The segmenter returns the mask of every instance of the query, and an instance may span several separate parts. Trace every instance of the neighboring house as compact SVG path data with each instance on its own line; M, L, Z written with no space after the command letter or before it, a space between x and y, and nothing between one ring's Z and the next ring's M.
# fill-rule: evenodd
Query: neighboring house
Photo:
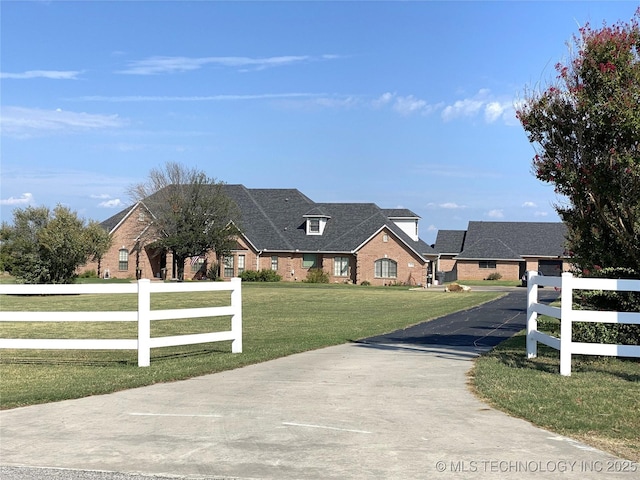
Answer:
M286 281L305 281L309 269L320 268L328 274L331 282L359 284L366 281L374 285L408 284L413 285L425 285L433 273L438 256L434 249L418 237L419 216L407 209L382 209L372 203L315 203L296 189L250 189L240 185L224 185L225 193L236 202L241 212L239 224L240 234L231 255L221 259L220 276L226 279L240 274L246 270L272 269ZM142 200L101 223L112 234L113 246L101 261L103 276L123 278L176 278L176 268L170 253L148 247L159 233L153 230L153 215ZM215 260L215 256L211 254L204 257L191 258L191 265L185 265L185 278L200 279ZM86 265L83 270L97 270L97 264Z
M466 231L454 230L439 230L434 248L440 255L438 271L453 272L453 276L461 281L486 279L491 273L499 273L504 280L519 280L527 270L539 271L546 275L558 275L569 269L565 246L567 229L563 223L535 222L484 222L470 221Z

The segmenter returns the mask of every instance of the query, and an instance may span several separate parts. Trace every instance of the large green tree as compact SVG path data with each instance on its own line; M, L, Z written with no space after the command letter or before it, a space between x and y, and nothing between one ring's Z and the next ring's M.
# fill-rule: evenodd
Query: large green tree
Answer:
M87 225L85 234L88 242L89 250L89 257L91 261L97 262L97 274L99 278L101 275L101 262L104 255L110 248L112 246L113 240L111 236L98 222L92 221Z
M568 246L576 268L583 270L601 267L628 267L640 272L640 30L638 26L639 9L629 23L620 22L597 29L585 25L574 38L575 50L570 51L569 62L556 64L557 77L545 90L528 93L522 107L516 113L536 152L533 162L533 171L537 178L553 185L564 200L555 207L568 228Z
M63 206L58 206L52 211L45 207L28 207L24 209L17 209L13 211L14 220L13 225L3 224L0 232L2 256L5 267L10 273L25 283L52 283L57 284L72 283L76 276L76 269L85 263L100 247L94 244L95 237L92 233L94 227L87 226L84 221L78 217L76 213Z
M148 238L151 246L172 252L177 265L178 280L184 280L184 264L188 258L214 252L218 258L227 254L235 244L238 232L239 210L236 204L224 191L224 183L217 181L198 169L186 167L178 163L168 162L162 168L152 169L146 182L135 185L129 189L134 200L143 202L153 216L153 228L148 231L154 238Z

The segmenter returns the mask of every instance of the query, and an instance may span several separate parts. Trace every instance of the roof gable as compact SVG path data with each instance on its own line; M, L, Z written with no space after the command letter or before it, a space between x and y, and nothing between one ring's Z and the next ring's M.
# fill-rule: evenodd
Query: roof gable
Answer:
M441 254L456 254L461 252L463 248L465 240L466 232L465 230L439 230L437 234L434 250Z

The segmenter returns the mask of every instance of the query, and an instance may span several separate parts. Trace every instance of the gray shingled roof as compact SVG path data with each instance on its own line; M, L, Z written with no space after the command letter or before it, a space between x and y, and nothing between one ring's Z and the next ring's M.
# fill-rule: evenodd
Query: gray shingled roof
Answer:
M119 212L100 223L100 224L107 232L111 232L127 215L133 208L135 206L128 206L127 208Z
M523 258L501 240L497 238L490 238L488 239L481 240L465 248L456 258L461 259L474 259L497 260L515 260L519 261Z
M420 217L409 209L399 208L394 209L382 209L383 213L390 218L404 218L419 219Z
M380 229L385 226L419 255L436 255L435 251L422 240L414 241L390 219L388 213L392 212L395 218L401 217L418 218L413 212L405 209L382 209L372 203L315 203L296 189L249 189L242 185L224 185L225 193L236 202L241 212L239 227L246 238L258 251L343 252L353 252ZM322 235L307 235L305 222L308 215L329 217ZM130 207L102 223L115 226L130 211Z
M469 222L464 244L464 248L457 258L464 259L519 259L527 256L550 257L560 257L565 256L565 249L567 228L563 223L539 222L473 222Z
M463 248L465 240L466 232L465 230L439 230L437 234L435 245L435 250L441 254L457 254L461 252Z

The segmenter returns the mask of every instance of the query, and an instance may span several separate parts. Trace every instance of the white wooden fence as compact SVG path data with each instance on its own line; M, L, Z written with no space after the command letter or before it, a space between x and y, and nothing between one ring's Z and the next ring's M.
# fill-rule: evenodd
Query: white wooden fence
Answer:
M150 366L150 349L154 348L232 340L232 353L242 353L242 305L241 282L240 278L233 278L230 282L164 283L141 279L137 283L115 284L30 285L0 285L0 295L48 295L81 294L137 294L137 311L43 312L20 312L0 311L0 322L138 322L138 339L12 339L0 338L1 349L138 350L138 367ZM158 320L210 317L216 316L231 316L231 330L227 331L162 337L151 337L151 321ZM190 292L210 292L213 291L231 291L231 304L226 306L163 310L151 310L151 293Z
M570 273L565 273L560 277L542 276L534 272L529 272L528 282L527 317L527 356L534 359L537 355L537 342L542 343L560 351L560 375L571 376L571 357L575 354L623 357L640 357L640 345L625 345L572 342L572 322L591 322L633 324L640 324L640 312L622 312L579 310L573 310L573 290L603 290L640 292L640 280L581 278L576 278ZM538 286L561 288L561 307L555 307L538 303ZM537 330L537 314L546 315L560 320L560 339Z

